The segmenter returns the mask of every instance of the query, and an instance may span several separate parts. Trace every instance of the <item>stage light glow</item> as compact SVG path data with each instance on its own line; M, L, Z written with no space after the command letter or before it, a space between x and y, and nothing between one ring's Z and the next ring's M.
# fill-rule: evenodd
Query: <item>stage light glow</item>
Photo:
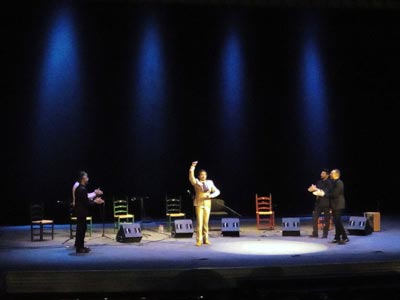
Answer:
M326 94L326 90L323 64L320 55L320 50L316 38L317 38L313 32L305 33L303 48L303 52L301 64L301 93L302 115L303 131L308 149L312 149L311 152L315 160L326 161L329 148L328 141L329 133L328 106Z
M162 129L164 128L166 88L165 71L165 64L163 56L163 51L162 40L155 17L149 17L145 24L139 51L138 58L136 76L136 100L135 104L136 110L136 121L135 126L138 131L139 137L149 145L154 146L160 143L162 139Z
M59 114L56 112L65 112L65 108L72 109L79 101L80 93L79 84L80 80L79 71L79 66L77 48L77 43L74 31L72 18L69 11L65 9L60 11L56 18L53 26L48 37L41 77L40 78L40 111L49 117L53 114Z
M220 252L235 254L256 255L295 255L320 252L328 250L328 246L315 243L284 240L268 239L270 240L252 241L245 241L247 242L239 241L229 242L213 245L213 250Z
M220 92L222 100L222 114L224 117L221 124L225 132L224 133L226 137L237 138L237 131L243 122L242 118L243 114L242 110L243 106L244 90L244 64L243 51L239 34L233 26L228 33L225 41L223 47L221 61L221 79Z
M230 108L226 111L233 116L233 112L238 112L240 108L242 100L243 88L243 56L239 37L237 32L231 31L228 36L225 42L223 53L222 62L222 81L221 92L222 96L227 108Z
M69 137L73 138L79 127L81 99L81 78L79 66L77 39L75 35L72 13L68 8L62 8L57 11L48 34L43 55L43 61L38 83L38 100L35 117L36 125L34 136L38 155L48 158L52 155L51 150L58 155L61 151L65 152L63 141L60 137ZM73 145L70 140L68 144Z

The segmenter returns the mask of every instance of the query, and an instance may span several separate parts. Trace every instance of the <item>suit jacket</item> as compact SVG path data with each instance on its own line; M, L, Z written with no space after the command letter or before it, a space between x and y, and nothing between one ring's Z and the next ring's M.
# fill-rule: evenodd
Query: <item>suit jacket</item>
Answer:
M79 182L77 182L79 181L75 182L72 188L72 206L75 206L75 191L78 186L79 186ZM90 193L88 193L88 196L89 200L93 200L96 196L96 193L94 192Z
M329 195L331 202L331 206L333 210L335 210L344 209L345 207L344 185L343 181L339 179L332 181L332 187L330 192Z
M192 185L193 186L195 191L194 206L203 206L209 209L211 209L211 199L217 197L220 193L219 189L215 186L212 180L201 181L194 176L194 167L191 167L189 171L189 180ZM203 183L205 184L208 190L204 191L203 187Z
M331 207L329 195L329 191L331 190L332 186L332 181L329 179L325 180L319 180L316 185L317 187L325 192L325 196L316 196L316 201L315 205L320 208L329 208Z
M80 184L79 185L75 190L75 205L74 210L76 217L85 218L89 215L89 208L91 204L91 202L88 197L88 193L86 188L84 185Z

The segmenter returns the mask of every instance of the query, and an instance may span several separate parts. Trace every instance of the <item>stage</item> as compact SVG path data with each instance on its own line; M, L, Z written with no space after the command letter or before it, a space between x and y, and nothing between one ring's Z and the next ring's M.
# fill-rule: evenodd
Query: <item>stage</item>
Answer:
M331 243L335 231L330 230L328 239L311 238L311 218L300 217L300 236L282 236L281 218L276 219L275 230L257 230L254 218L240 218L240 236L221 236L220 223L216 220L211 222L211 245L195 246L195 237L173 238L167 230L159 233L159 224L166 226L166 220L153 220L140 223L143 237L139 242L122 243L115 241L116 233L113 229L113 224L105 223L103 235L103 224L94 224L92 235L85 238L86 244L93 250L87 254L76 254L67 224L55 224L54 241L48 234L43 241L30 241L30 226L9 226L0 228L1 289L3 298L15 299L28 298L40 295L43 299L60 299L108 297L112 299L175 299L226 298L280 299L284 297L299 297L334 299L347 295L358 295L368 299L375 299L384 292L399 291L400 259L400 219L396 216L386 216L382 217L381 230L365 236L349 235L350 241L346 246Z

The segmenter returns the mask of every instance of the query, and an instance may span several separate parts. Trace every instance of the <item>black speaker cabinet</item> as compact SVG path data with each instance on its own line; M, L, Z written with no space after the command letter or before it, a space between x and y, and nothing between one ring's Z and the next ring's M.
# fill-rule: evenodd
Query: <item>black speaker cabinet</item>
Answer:
M221 232L223 236L228 236L239 237L240 235L240 226L239 219L237 218L222 218L221 221Z
M373 230L371 226L366 217L352 216L350 216L347 228L349 235L367 235L371 234Z
M194 231L193 227L193 223L191 219L182 219L178 220L174 220L173 226L171 232L171 237L178 238L191 238L193 235Z
M135 223L131 224L121 224L116 236L116 238L117 242L126 243L131 243L140 242L142 238L142 234L140 224L138 223Z
M282 218L282 236L300 236L300 219L298 218Z

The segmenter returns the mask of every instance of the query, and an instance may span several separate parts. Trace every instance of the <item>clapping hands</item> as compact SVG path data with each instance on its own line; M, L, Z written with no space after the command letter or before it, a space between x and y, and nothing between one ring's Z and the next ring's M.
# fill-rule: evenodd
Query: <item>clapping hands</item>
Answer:
M105 201L100 197L96 197L94 200L95 203L98 204L103 204Z
M95 192L97 196L99 196L103 195L103 191L99 188L98 188L93 192Z
M308 189L309 192L313 192L317 190L317 188L315 184L312 184Z

